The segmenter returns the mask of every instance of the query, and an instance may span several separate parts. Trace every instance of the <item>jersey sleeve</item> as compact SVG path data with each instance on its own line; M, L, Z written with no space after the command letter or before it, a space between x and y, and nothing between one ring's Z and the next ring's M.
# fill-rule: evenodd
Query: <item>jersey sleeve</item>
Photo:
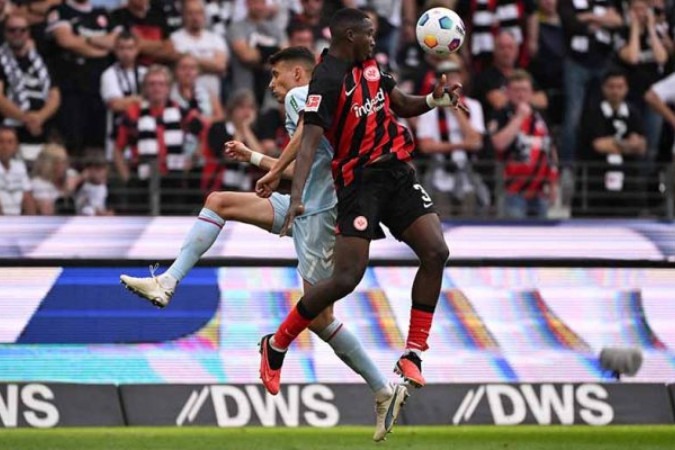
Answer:
M395 88L397 84L393 76L390 74L386 72L382 71L381 74L381 83L382 87L386 90L387 93L389 93Z
M325 129L329 129L332 125L335 114L340 92L342 85L341 81L318 72L313 78L309 86L308 95L305 103L304 116L304 123L320 126Z
M303 114L305 107L305 99L302 94L306 91L301 91L297 89L292 89L288 94L285 99L285 110L289 121L297 125L301 115Z

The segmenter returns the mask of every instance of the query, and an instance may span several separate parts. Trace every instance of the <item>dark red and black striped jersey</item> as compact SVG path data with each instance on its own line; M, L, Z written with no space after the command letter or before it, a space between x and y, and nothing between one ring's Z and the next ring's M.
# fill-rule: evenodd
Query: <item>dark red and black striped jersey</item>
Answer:
M522 195L526 198L533 198L543 194L545 185L557 180L557 170L553 165L551 155L552 139L546 123L540 113L534 111L522 124L519 132L510 146L498 155L504 163L504 174L507 193ZM515 108L511 104L505 108L496 112L488 125L489 132L494 133L506 127L515 113Z
M315 69L310 84L304 114L304 123L321 126L334 151L332 170L336 187L348 186L360 173L362 168L384 155L392 153L399 159L405 161L409 160L414 147L412 136L408 129L398 122L390 109L390 94L396 85L395 80L388 74L381 71L374 58L353 64L334 57L324 52L321 61Z

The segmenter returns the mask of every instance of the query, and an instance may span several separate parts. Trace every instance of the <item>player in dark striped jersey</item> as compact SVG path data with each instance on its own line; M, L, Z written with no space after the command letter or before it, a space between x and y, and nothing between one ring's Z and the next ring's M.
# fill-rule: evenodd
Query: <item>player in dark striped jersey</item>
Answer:
M461 107L456 92L460 85L446 88L444 77L429 96L409 96L399 90L392 76L381 71L372 55L375 43L373 24L365 13L355 9L346 8L337 12L331 20L332 43L313 73L305 106L303 135L297 159L290 204L285 226L289 227L304 208L300 200L317 146L324 135L334 148L332 170L338 198L337 235L334 250L334 271L332 276L309 289L274 334L265 336L261 342L261 377L266 388L273 392L278 391L281 367L286 350L290 344L322 310L352 292L362 278L368 263L370 241L384 237L380 224L386 225L395 237L409 245L421 261L413 284L410 326L404 354L397 362L395 369L405 380L418 387L426 384L421 372L421 352L427 349L427 340L440 290L443 271L448 253L440 222L431 200L416 178L414 170L409 163L414 146L410 132L396 120L395 114L401 117L417 116L437 106Z

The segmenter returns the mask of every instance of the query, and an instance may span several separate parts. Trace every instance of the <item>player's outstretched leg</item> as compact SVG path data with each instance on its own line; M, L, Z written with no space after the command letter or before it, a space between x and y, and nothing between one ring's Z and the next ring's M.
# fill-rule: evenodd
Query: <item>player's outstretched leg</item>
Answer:
M449 252L443 236L440 220L436 214L427 214L416 219L402 234L403 241L407 243L416 254L421 262L414 280L412 290L412 303L409 328L405 351L396 364L394 371L415 387L423 387L426 382L422 374L421 353L428 349L427 341L431 327L434 313L440 292L444 268L448 258Z
M227 219L255 225L268 230L272 228L274 217L274 212L269 200L260 198L252 193L222 192L214 192L209 195L205 204L198 217L185 239L178 256L166 272L156 276L151 267L151 276L138 278L122 274L119 279L126 288L159 307L167 306L179 283L195 265L201 257L214 243Z

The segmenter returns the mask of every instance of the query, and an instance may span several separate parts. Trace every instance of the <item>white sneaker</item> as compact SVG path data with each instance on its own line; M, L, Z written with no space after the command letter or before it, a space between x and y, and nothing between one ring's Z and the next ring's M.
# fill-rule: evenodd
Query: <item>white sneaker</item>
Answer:
M386 435L391 431L396 421L400 411L409 395L405 386L396 384L393 388L393 394L388 399L381 401L376 401L376 428L373 437L374 442L381 441L386 439Z
M120 278L121 283L129 290L139 296L148 300L154 305L160 308L166 307L174 294L175 290L174 288L166 288L162 286L158 277L154 275L154 271L151 265L151 277L147 277L139 278L126 275L121 275Z

